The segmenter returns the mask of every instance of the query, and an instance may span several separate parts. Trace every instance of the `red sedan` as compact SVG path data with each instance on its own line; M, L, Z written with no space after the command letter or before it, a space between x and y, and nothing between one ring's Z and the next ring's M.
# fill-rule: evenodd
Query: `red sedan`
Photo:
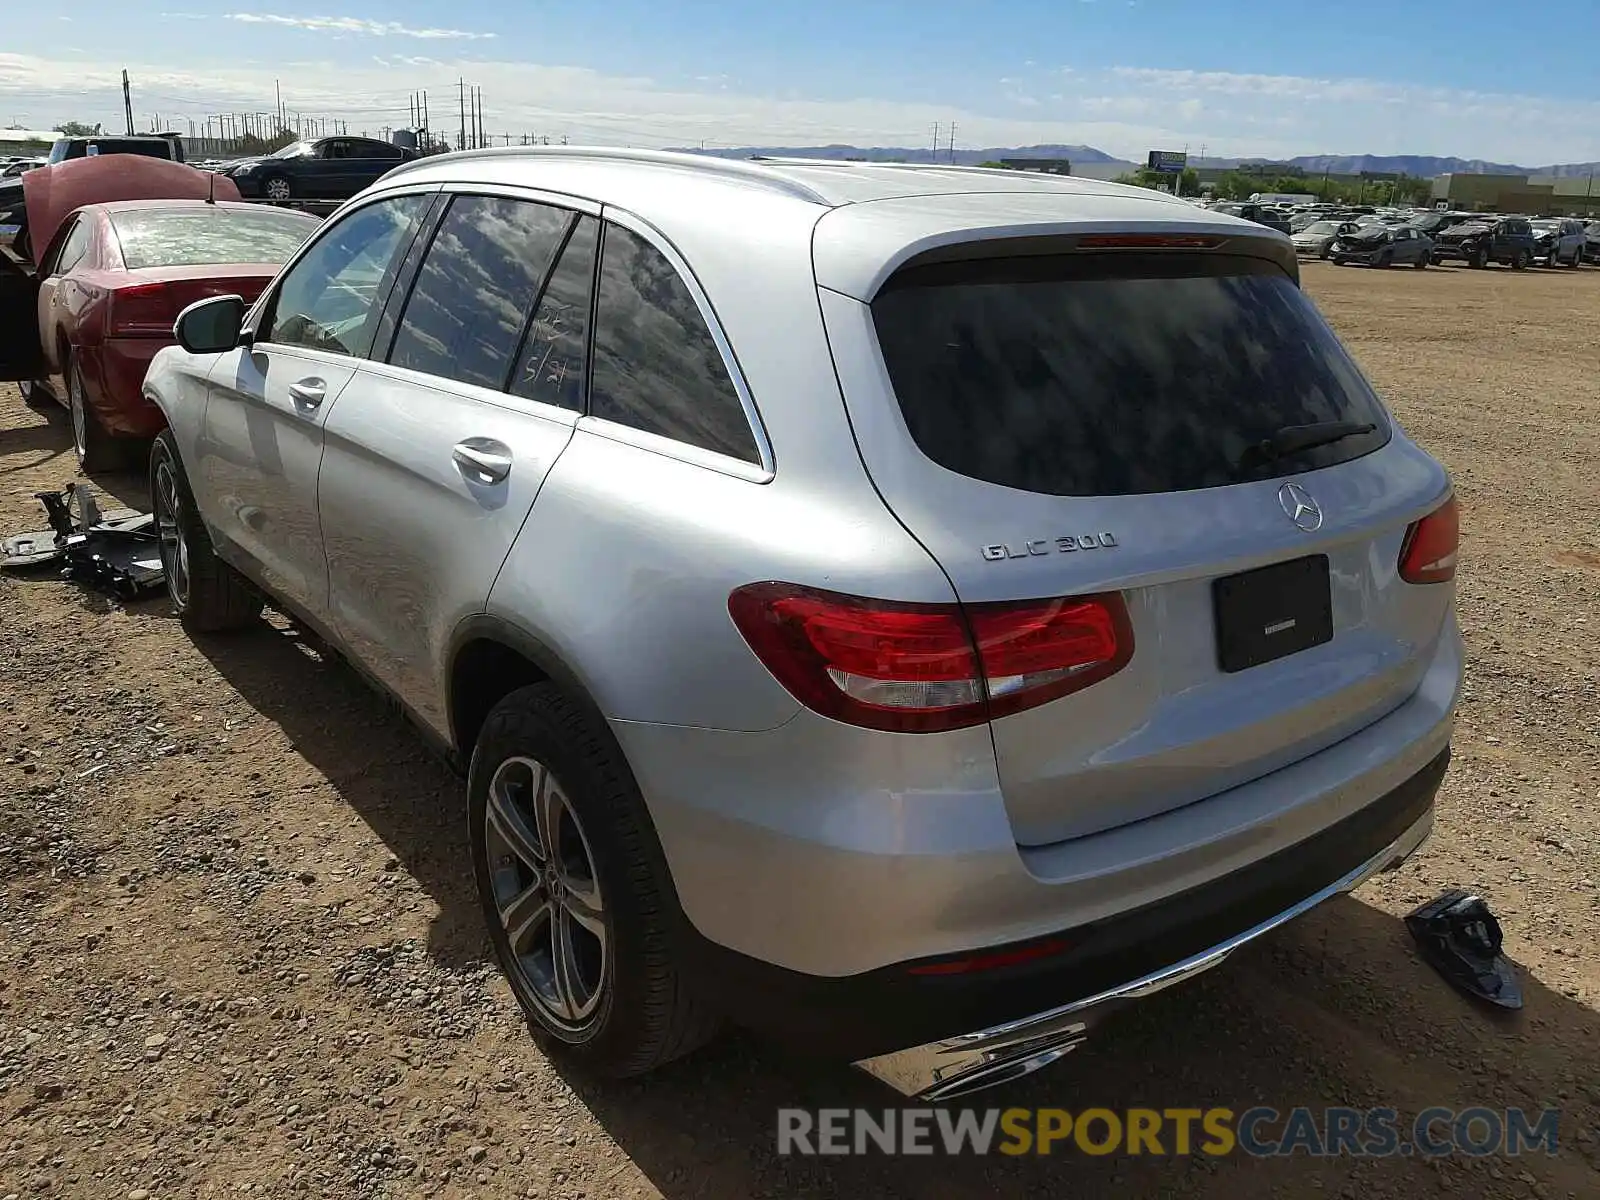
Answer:
M236 293L251 302L319 223L316 218L294 211L242 203L211 203L201 200L133 200L83 206L64 221L39 260L37 310L43 368L38 379L22 383L26 394L48 392L71 411L76 453L85 472L112 469L127 464L130 451L158 433L165 422L140 391L149 362L160 349L173 343L172 326L182 308L205 297Z

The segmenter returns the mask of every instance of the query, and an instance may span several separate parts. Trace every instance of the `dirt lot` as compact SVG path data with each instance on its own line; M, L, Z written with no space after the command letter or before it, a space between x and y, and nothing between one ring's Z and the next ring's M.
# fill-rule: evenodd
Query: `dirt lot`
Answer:
M53 579L0 582L0 1197L195 1197L225 1195L604 1197L1179 1195L1226 1200L1315 1196L1597 1197L1600 1189L1600 703L1600 340L1600 271L1364 271L1310 265L1305 281L1410 430L1453 469L1465 511L1460 607L1470 654L1470 682L1434 839L1414 862L1117 1021L1087 1052L984 1103L1112 1107L1354 1105L1562 1108L1560 1155L1517 1160L1090 1158L1043 1160L793 1160L774 1154L776 1107L885 1103L883 1095L839 1065L803 1062L736 1035L648 1083L601 1087L564 1074L529 1041L487 956L470 888L460 788L374 696L277 621L243 637L192 643L157 601L124 609ZM1415 959L1397 916L1451 884L1483 888L1502 916L1528 992L1525 1012L1501 1022L1468 1005ZM38 527L34 492L74 478L68 431L0 387L0 530ZM141 480L106 481L124 501L143 503Z

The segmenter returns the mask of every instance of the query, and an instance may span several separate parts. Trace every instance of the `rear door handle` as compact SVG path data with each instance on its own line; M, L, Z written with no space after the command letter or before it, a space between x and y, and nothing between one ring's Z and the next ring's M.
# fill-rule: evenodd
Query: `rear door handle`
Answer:
M509 476L513 463L510 447L494 439L473 437L459 442L452 448L452 458L458 468L470 481L484 485L502 482Z
M319 408L325 399L326 391L325 380L313 377L300 380L288 385L288 394L298 407L314 410Z

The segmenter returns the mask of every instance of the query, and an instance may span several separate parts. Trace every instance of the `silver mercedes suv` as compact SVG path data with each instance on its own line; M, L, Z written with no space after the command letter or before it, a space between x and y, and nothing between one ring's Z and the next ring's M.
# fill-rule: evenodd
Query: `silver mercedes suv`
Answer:
M194 632L245 627L269 604L303 621L400 703L467 775L473 866L494 948L535 1031L593 1071L638 1074L691 1049L729 1018L859 1066L910 1095L944 1098L1036 1070L1078 1046L1099 1014L1215 965L1233 949L1409 855L1426 836L1447 758L1462 661L1453 604L1458 518L1447 473L1400 430L1299 286L1293 246L1280 233L1156 194L1092 181L975 169L707 158L635 151L556 148L453 154L404 166L334 214L253 305L218 297L187 308L144 386L170 423L153 448L150 477L173 604Z

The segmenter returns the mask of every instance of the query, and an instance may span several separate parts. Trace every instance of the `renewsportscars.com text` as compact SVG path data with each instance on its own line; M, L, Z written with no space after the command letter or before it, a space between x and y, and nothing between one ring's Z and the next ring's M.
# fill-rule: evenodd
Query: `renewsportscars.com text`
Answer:
M1558 1145L1559 1110L1428 1107L1409 1120L1392 1108L1297 1107L1284 1112L1270 1108L1195 1108L977 1109L919 1108L893 1109L780 1109L777 1124L777 1150L784 1155L1052 1155L1225 1155L1341 1157L1556 1154Z

